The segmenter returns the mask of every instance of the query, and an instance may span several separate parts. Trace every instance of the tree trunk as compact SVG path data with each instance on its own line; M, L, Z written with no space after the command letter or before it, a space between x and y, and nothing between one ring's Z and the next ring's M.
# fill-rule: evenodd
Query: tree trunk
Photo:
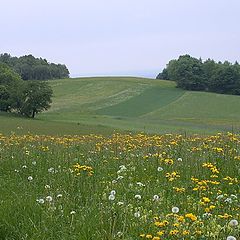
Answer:
M36 117L35 116L35 113L37 113L33 110L32 114L32 118Z

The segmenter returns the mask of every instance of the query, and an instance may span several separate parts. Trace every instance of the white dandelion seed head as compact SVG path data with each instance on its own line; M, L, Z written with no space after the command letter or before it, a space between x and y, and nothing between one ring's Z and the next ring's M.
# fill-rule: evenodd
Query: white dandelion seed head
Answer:
M112 180L112 183L115 184L117 183L117 180Z
M227 240L238 240L233 236L229 236L228 235Z
M47 202L51 202L53 199L51 196L47 196L46 199Z
M141 183L142 182L137 182L136 184L141 187L145 187L145 184Z
M45 185L45 189L50 189L51 188L50 185Z
M58 194L57 197L58 198L62 198L62 194Z
M110 194L108 198L110 201L114 201L115 199L115 195Z
M142 196L141 198L141 195L137 194L136 196L135 194L135 199L141 200Z
M44 204L44 202L45 202L43 198L40 198L36 200L39 204Z
M224 196L225 195L219 195L215 198L218 200L222 199Z
M22 168L25 169L28 167L25 165L23 165Z
M154 195L153 198L154 201L159 201L160 198L159 195Z
M124 205L124 202L118 202L117 205L120 206Z
M30 175L28 178L28 181L32 181L33 179L32 175L31 177Z
M177 160L177 161L182 162L182 158L179 157Z
M122 171L128 170L127 169L125 165L121 165L120 167L119 165L119 169Z
M203 216L203 218L208 218L212 216L212 214L210 213L204 213Z
M120 180L124 178L123 176L119 175L117 178L117 180Z
M48 169L49 174L50 173L54 173L55 171L53 167L52 167Z
M115 195L116 193L115 189L114 191L113 189L110 193L110 195Z
M134 217L139 218L140 216L140 212L139 211L134 213Z
M72 210L70 213L70 215L72 215L76 214L76 211Z
M235 219L234 219L230 221L229 224L231 227L234 227L238 225L238 221Z
M231 194L230 197L234 199L237 199L237 196L233 194Z
M157 169L158 173L159 172L163 171L163 168L159 166Z
M172 213L178 213L179 212L179 208L177 207L173 207L172 209Z
M36 165L37 163L38 162L34 161L33 160L32 165Z
M230 198L226 198L224 202L232 204L230 203L232 203L232 199Z

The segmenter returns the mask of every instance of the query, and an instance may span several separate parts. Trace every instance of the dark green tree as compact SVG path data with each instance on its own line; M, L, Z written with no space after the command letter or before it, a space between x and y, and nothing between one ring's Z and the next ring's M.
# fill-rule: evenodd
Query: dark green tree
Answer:
M23 80L47 80L61 78L68 78L69 76L69 72L66 66L62 64L58 64L50 63L45 59L39 58L35 58L35 57L31 55L27 55L19 57L20 58L15 57L11 57L11 55L6 53L0 55L0 62L7 64L10 67L16 72L20 75Z
M16 73L9 67L6 64L0 63L0 111L11 111L14 107L12 106L16 104L15 100L13 100L15 97L15 92L19 90L22 83L22 81L19 75Z
M28 117L34 118L36 114L41 112L50 108L50 105L52 101L51 98L53 93L51 88L48 84L47 82L33 81L28 81L25 86L23 93L24 98L20 113Z
M236 94L240 94L240 71L238 71L238 68L233 65L227 64L229 63L225 63L223 64L218 64L216 71L214 73L210 79L209 84L209 90L215 92L219 93Z
M162 72L157 75L156 79L169 80L168 73L168 72L167 68L164 68Z
M206 86L205 77L204 79L203 65L201 60L194 58L189 55L182 55L184 56L180 56L178 60L176 60L170 61L167 67L167 71L168 73L169 79L177 81L176 82L178 87L188 90L205 90Z

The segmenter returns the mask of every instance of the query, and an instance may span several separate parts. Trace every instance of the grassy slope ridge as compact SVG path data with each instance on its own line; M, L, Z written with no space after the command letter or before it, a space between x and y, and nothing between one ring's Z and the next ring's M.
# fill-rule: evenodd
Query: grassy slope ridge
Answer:
M233 127L236 132L240 127L240 96L223 95L212 93L184 91L176 88L174 82L130 77L97 77L95 78L86 78L55 80L50 82L54 92L52 108L47 112L40 114L35 121L31 121L24 119L12 118L9 123L6 116L0 115L0 123L9 124L12 120L18 130L26 130L39 133L53 133L64 134L100 132L109 133L114 129L136 131L143 131L151 133L176 132L203 133L211 133L221 131L231 131ZM4 132L2 126L0 132Z

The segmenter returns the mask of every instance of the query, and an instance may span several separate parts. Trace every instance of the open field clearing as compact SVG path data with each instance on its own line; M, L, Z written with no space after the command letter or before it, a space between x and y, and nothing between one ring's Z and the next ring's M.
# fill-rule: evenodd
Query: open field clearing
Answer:
M190 134L197 133L203 135L214 134L218 132L239 132L240 126L240 96L229 95L201 92L186 91L176 88L174 82L168 81L139 78L123 77L98 77L94 78L86 78L55 80L49 82L53 89L54 93L52 107L46 112L39 114L35 120L17 117L11 114L0 114L0 132L7 134L14 132L21 134L25 134L29 132L36 134L51 134L55 135L74 134L83 134L94 133L108 135L114 132L114 129L120 132L124 132L129 131L133 132L158 133L170 133Z
M174 132L183 133L185 132L206 134L227 131L239 131L240 127L240 97L236 96L211 93L186 91L176 88L174 82L168 81L139 78L121 77L105 77L100 78L84 78L64 80L58 80L50 82L54 92L54 96L52 108L47 112L37 117L44 121L54 121L76 123L82 123L86 125L100 125L123 131L126 130L137 132L141 131L149 133L161 133Z
M239 222L240 204L239 172L240 166L240 136L229 133L205 137L192 136L186 137L171 134L150 136L141 134L136 135L120 134L115 134L110 137L105 137L101 135L76 135L60 137L35 135L9 136L0 135L0 160L1 164L0 173L0 239L29 239L33 240L48 239L79 239L83 240L144 239L162 240L183 239L194 239L219 240L239 238L240 234Z

